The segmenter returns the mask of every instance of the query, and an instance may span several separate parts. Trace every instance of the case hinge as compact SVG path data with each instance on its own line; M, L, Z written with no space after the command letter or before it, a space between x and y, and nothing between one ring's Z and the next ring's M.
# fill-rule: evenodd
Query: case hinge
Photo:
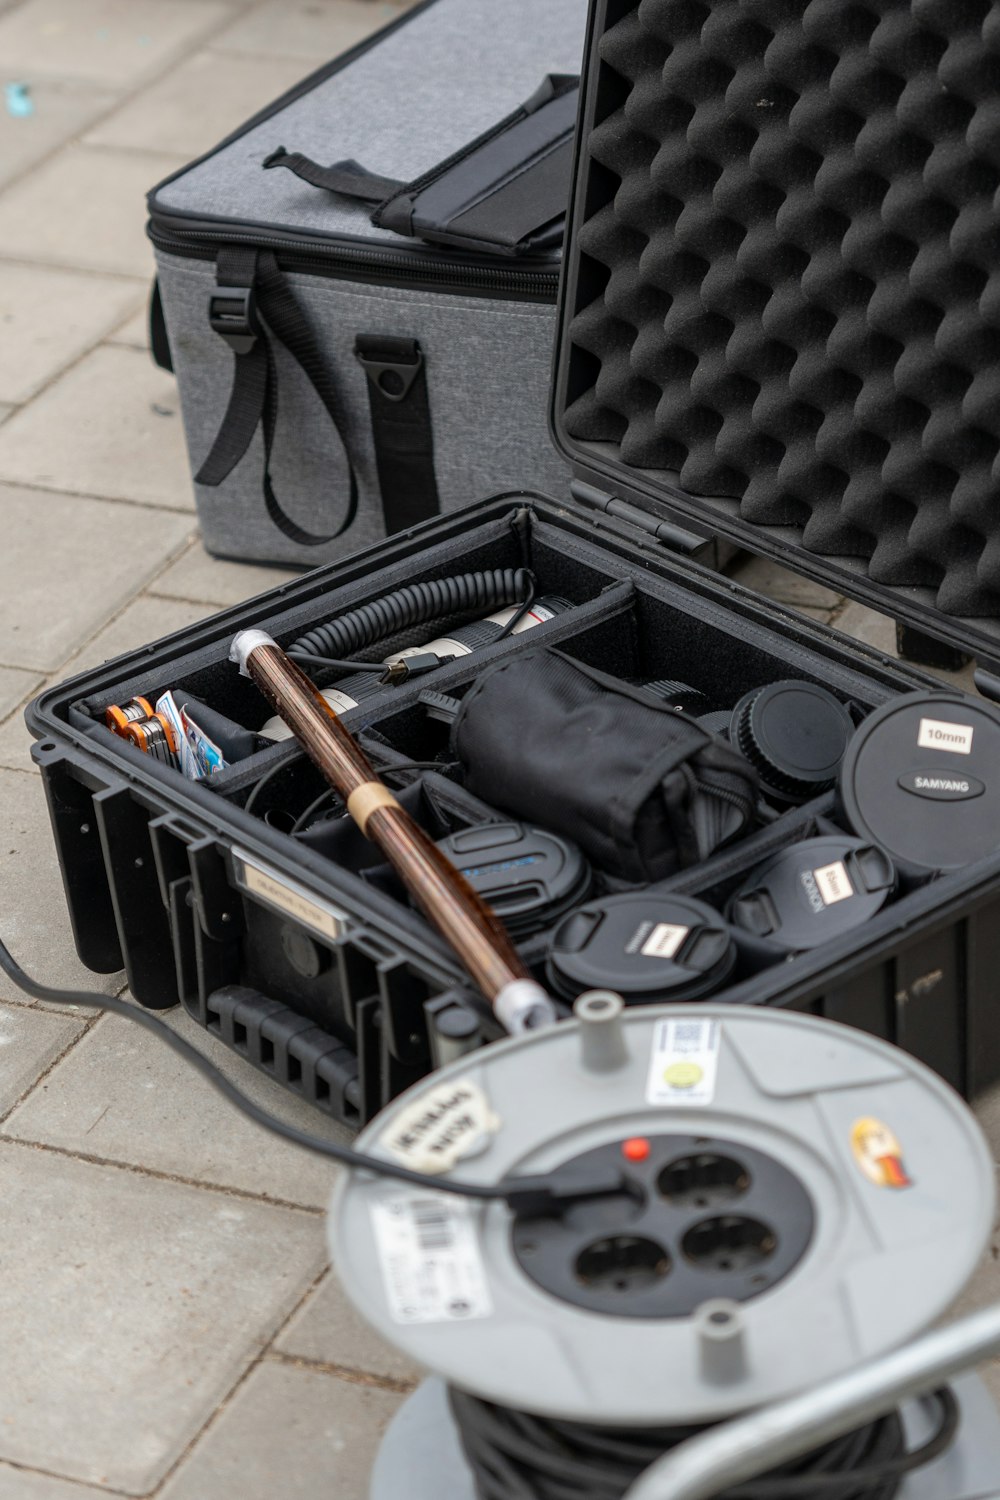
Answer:
M692 556L706 545L706 537L661 519L640 507L579 480L572 480L570 487L572 496L584 506L628 523L670 550Z

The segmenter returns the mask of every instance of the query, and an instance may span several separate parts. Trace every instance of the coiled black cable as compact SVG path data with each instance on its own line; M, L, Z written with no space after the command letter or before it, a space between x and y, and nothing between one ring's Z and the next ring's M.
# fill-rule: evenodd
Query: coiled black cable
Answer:
M289 647L288 653L293 659L316 658L348 658L377 642L417 625L468 612L487 615L508 605L522 603L534 589L534 578L526 568L479 571L442 579L413 583L346 612L306 633Z
M620 1500L642 1472L667 1451L697 1433L700 1429L618 1430L586 1427L575 1423L542 1418L497 1406L452 1388L448 1395L468 1462L474 1474L479 1500ZM918 1448L908 1451L900 1417L893 1412L761 1477L725 1490L716 1500L893 1500L905 1475L942 1454L954 1439L959 1419L957 1403L949 1389L941 1389L930 1398L938 1408L937 1430Z

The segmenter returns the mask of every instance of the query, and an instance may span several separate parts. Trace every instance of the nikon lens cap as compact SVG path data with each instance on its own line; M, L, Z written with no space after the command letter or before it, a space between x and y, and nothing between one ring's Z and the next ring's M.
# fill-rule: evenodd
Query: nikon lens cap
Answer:
M585 989L612 989L628 1003L699 999L718 990L727 981L736 960L736 947L731 932L719 914L702 902L658 892L655 886L642 890L593 900L563 919L554 933L547 966L551 986L562 998L573 999Z
M840 776L839 797L844 817L856 834L872 840L888 851L902 870L916 878L965 866L1000 849L1000 711L963 693L906 693L875 711L863 723L849 749Z
M811 682L794 680L781 680L745 694L733 711L729 739L759 772L761 790L768 800L782 806L800 804L832 787L855 726L845 706L828 690Z
M752 873L730 900L727 913L734 926L774 943L790 953L812 949L870 920L895 892L896 874L888 854L863 840L839 835L805 840L786 848Z
M502 822L463 829L438 842L438 846L502 920L514 938L522 938L555 921L590 892L592 880L590 868L577 846L556 834L518 822Z

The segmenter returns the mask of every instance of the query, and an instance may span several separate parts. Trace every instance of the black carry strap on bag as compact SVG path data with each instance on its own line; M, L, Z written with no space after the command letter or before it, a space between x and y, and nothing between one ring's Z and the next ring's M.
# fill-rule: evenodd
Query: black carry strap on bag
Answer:
M325 167L300 153L278 148L263 162L264 168L284 167L315 187L377 206L370 219L377 227L451 247L509 256L525 255L557 245L561 240L569 189L579 81L575 76L549 75L535 94L508 117L417 180L407 183L369 172L355 161L341 161Z
M358 513L358 482L344 435L333 381L309 325L272 252L241 247L220 249L217 259L217 284L209 299L209 322L234 352L234 376L228 407L210 452L195 477L196 482L212 487L219 485L245 455L259 424L263 426L264 454L262 489L268 515L281 532L299 545L316 546L332 541L349 529ZM354 353L367 374L372 428L386 531L389 535L440 513L440 504L434 471L432 425L423 355L417 339L358 334ZM278 414L278 372L268 333L275 335L296 360L320 398L343 448L348 468L348 505L336 531L313 535L297 524L281 506L271 481L270 462ZM150 323L162 322L162 306L155 290ZM164 326L163 358L170 359Z
M344 440L335 389L310 327L271 251L240 247L224 247L217 256L217 284L209 299L209 320L213 329L229 344L234 356L234 376L228 406L213 446L195 477L197 483L212 487L220 485L246 453L259 424L262 428L264 444L263 493L268 516L287 538L300 545L318 546L338 538L354 523L358 504L357 478ZM348 468L348 505L337 529L325 534L312 534L298 525L282 507L274 491L270 474L270 462L277 420L277 369L268 331L281 342L298 363L316 391L343 446Z

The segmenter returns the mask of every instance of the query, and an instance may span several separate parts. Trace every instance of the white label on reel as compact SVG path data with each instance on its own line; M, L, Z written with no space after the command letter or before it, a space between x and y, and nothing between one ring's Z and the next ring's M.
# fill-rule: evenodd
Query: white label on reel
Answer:
M640 951L645 956L672 959L677 953L690 932L690 928L686 926L661 922L654 925L642 944Z
M478 1243L473 1204L445 1195L433 1196L417 1192L388 1195L372 1203L370 1210L377 1252L390 1312L395 1322L406 1324L463 1321L491 1316L493 1306Z
M854 896L855 892L843 862L837 861L812 872L816 887L824 905L829 906Z
M711 1104L715 1093L720 1035L719 1023L713 1020L670 1019L658 1022L655 1027L646 1096L647 1103L663 1106L694 1106Z
M918 742L919 748L944 750L967 755L971 753L974 730L974 726L922 718L919 723Z
M484 1149L501 1124L481 1087L470 1079L461 1078L422 1092L414 1102L400 1111L381 1135L380 1142L396 1158L415 1170L434 1174L447 1171L459 1160Z

